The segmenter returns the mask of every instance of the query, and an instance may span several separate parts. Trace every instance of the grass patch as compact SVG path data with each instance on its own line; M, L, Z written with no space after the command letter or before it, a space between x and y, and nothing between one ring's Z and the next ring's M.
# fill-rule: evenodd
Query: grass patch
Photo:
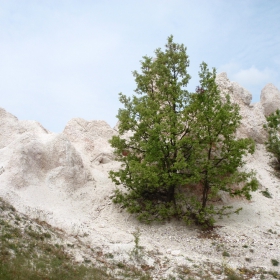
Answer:
M272 196L268 190L268 188L266 188L266 190L260 192L264 195L262 196L265 196L267 198L272 198Z
M56 230L45 223L38 224L37 221L25 219L12 207L0 198L0 280L39 280L43 279L60 280L103 280L126 279L152 279L146 272L126 264L111 264L100 266L94 265L90 259L85 258L83 263L77 263L69 252L72 246L63 245L63 239L60 238L61 234L56 232ZM114 255L108 255L109 258ZM115 276L116 269L118 271ZM126 274L128 277L124 278Z
M226 251L225 250L222 254L222 256L226 257L230 257L230 254Z
M278 266L279 265L279 261L275 259L271 259L271 262L273 266Z

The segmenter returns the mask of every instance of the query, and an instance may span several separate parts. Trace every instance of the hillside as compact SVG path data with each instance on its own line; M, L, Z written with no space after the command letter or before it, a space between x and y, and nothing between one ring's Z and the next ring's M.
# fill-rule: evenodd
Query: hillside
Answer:
M108 177L108 171L119 168L119 163L115 161L112 149L108 143L109 138L118 133L117 127L113 129L105 121L88 121L78 118L70 120L62 133L56 134L48 131L35 121L22 121L0 108L0 174L0 197L15 208L19 215L25 215L27 220L35 219L63 232L62 240L69 238L81 243L81 249L70 252L74 262L83 263L91 256L90 263L97 265L97 257L108 267L119 268L131 266L148 273L155 279L280 279L280 242L280 180L276 177L270 164L270 156L266 151L264 145L266 135L263 126L266 116L280 107L280 91L271 84L266 85L262 91L259 103L251 104L252 95L235 82L229 81L225 73L217 75L217 82L222 92L230 94L232 101L239 104L243 120L236 137L252 137L256 143L256 153L246 158L246 169L256 171L256 176L260 184L259 190L254 193L251 201L231 198L221 194L221 204L230 202L233 206L243 208L239 215L234 215L217 221L217 227L212 231L203 231L195 227L187 227L182 222L173 221L163 224L144 225L111 201L115 187ZM101 253L90 255L85 248L90 248ZM134 278L130 275L125 279L148 279L138 275ZM12 219L8 212L0 219L5 220ZM243 275L244 278L228 278L235 275ZM2 239L4 234L2 225Z

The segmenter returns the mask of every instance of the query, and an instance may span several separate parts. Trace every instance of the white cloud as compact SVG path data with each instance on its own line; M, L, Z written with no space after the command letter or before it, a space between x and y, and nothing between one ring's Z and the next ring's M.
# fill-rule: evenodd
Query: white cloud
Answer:
M266 68L262 70L257 69L255 66L253 66L247 69L242 69L233 75L233 79L237 81L239 83L245 85L251 85L253 86L258 85L262 85L266 83L271 82L273 81L276 75L276 73L272 70L268 68Z
M255 86L263 86L267 83L275 81L277 76L277 73L273 70L267 67L263 69L259 69L253 65L249 68L242 68L240 64L235 62L230 62L230 63L223 65L218 68L218 73L222 72L226 72L230 80L238 82L241 85L246 87Z

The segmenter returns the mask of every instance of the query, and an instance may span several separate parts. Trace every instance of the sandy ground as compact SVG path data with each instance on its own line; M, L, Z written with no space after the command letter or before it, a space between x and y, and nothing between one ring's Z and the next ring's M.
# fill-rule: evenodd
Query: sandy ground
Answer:
M115 187L109 179L107 174L109 170L117 168L117 164L113 162L102 164L95 164L91 171L95 182L94 186L88 186L71 191L63 189L63 185L55 188L45 184L30 186L25 188L17 189L1 185L1 195L7 199L20 211L31 216L46 221L52 225L62 229L70 234L82 237L84 242L93 248L100 247L106 252L116 253L121 261L129 257L125 254L131 251L134 245L134 238L133 233L139 229L140 234L140 245L144 246L146 251L154 251L162 259L166 257L170 260L169 267L180 265L189 265L194 262L199 263L210 261L214 263L226 262L231 268L245 267L249 268L262 267L268 270L273 269L277 271L278 267L272 267L271 259L280 259L280 183L278 179L271 175L273 171L268 164L269 157L265 150L263 145L258 145L255 154L247 159L248 163L245 168L256 170L261 189L254 193L251 201L241 200L233 200L229 202L234 206L243 208L239 215L234 215L217 221L217 227L211 234L204 234L198 229L194 227L188 227L182 223L174 221L163 224L142 225L133 216L122 210L119 206L112 203L110 198ZM265 198L261 192L267 188L273 198ZM223 257L224 252L228 253L230 257ZM150 264L153 265L154 259L150 258Z

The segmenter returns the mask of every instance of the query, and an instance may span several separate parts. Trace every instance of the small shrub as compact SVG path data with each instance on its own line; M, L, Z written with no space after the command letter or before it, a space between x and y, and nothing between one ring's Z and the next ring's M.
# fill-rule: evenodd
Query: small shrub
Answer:
M279 265L279 261L275 259L271 259L271 262L273 266L278 266Z
M230 254L226 251L225 251L221 254L225 257L230 257Z
M105 257L108 258L113 259L114 257L115 256L111 253L109 253L105 254Z
M275 170L279 171L280 167L280 128L280 111L278 108L275 113L273 113L266 117L267 122L264 126L265 129L268 133L268 141L265 143L267 151L273 154L274 158L272 164L275 169Z
M244 280L244 278L241 278L243 277L236 275L238 274L229 274L231 275L227 275L229 276L225 279L230 280Z
M14 237L9 233L4 233L6 234L2 235L2 239L11 239Z
M272 198L272 196L266 187L266 190L265 191L261 191L261 192L263 195L264 196L268 198Z
M45 233L42 235L46 238L50 239L51 238L51 234L49 233Z
M140 230L138 229L133 233L132 233L134 237L134 241L135 245L131 252L131 256L135 257L138 262L143 256L143 251L142 253L143 247L139 245L140 241Z
M227 278L224 279L231 280L245 280L237 274L231 267L225 266L224 271L224 272L227 277Z
M119 262L117 264L118 269L119 268L124 268L125 266L123 263Z

